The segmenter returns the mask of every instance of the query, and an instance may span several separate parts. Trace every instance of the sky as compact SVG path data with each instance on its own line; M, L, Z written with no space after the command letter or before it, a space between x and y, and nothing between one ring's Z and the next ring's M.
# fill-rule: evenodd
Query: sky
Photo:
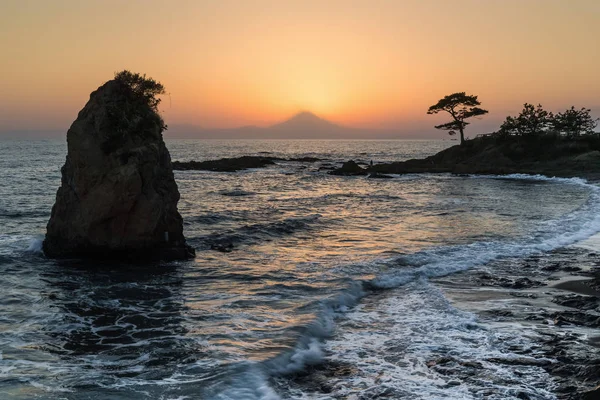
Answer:
M442 115L426 115L427 108L443 96L460 90L476 95L490 114L472 124L472 133L496 130L506 115L519 113L524 102L539 104L554 112L571 106L592 108L595 114L600 115L600 0L371 0L317 1L309 0L167 1L159 0L1 0L0 11L0 135L26 131L39 131L63 136L92 91L123 68L149 75L165 84L168 94L162 98L161 113L169 126L195 125L207 128L229 128L247 125L265 126L279 122L301 111L309 111L338 124L356 128L393 130L399 137L418 131L426 137L446 137L432 126L446 121Z

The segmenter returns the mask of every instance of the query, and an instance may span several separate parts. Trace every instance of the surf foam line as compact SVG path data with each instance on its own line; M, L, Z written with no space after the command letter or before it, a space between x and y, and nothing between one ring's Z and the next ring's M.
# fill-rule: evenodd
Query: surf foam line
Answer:
M391 269L398 267L396 271L382 275L368 281L353 281L339 294L323 302L315 320L307 326L299 338L295 348L263 363L263 367L267 376L279 376L292 374L301 371L307 366L320 363L324 356L322 345L325 340L332 336L335 326L335 319L340 317L370 292L396 288L415 280L439 277L467 270L490 262L496 259L508 257L523 257L560 248L588 238L600 231L600 187L579 178L553 178L539 175L513 174L501 176L471 176L475 178L542 181L584 186L590 190L590 194L586 202L578 209L569 214L555 220L545 221L529 238L520 238L507 241L497 241L475 242L467 245L443 246L415 253L371 262L387 266Z
M557 219L542 222L537 230L528 237L522 237L507 241L496 241L476 242L465 245L439 247L389 260L387 265L415 265L419 267L411 269L404 269L380 276L366 284L376 289L385 289L394 288L420 277L430 278L439 277L469 269L489 262L496 259L507 257L525 257L533 254L550 251L586 239L600 231L600 186L589 184L584 180L579 178L553 178L537 175L513 174L504 176L492 176L493 179L511 179L554 182L558 183L583 186L590 190L590 194L586 202L578 209Z

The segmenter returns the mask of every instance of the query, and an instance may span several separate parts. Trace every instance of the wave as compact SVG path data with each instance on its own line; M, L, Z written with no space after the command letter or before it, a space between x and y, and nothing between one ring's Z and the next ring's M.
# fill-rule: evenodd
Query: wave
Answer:
M233 245L242 243L247 244L251 244L258 243L265 240L271 240L303 230L309 229L315 222L321 218L321 214L313 214L301 217L292 217L266 224L257 224L247 225L235 230L231 230L224 233L213 234L206 236L187 239L192 243L196 243L203 244L207 247Z
M0 234L0 255L11 258L21 256L25 254L42 254L42 248L43 236L37 235L38 236L24 235Z
M539 228L526 241L522 238L506 241L494 241L476 242L465 245L440 247L387 260L390 267L395 266L400 260L403 265L419 265L416 269L405 269L380 276L369 282L369 286L384 289L398 287L418 277L438 277L465 270L481 265L502 257L523 257L536 253L548 251L575 243L600 232L600 187L589 184L584 179L574 178L553 178L537 175L514 174L505 176L493 176L494 179L517 179L521 180L542 181L585 186L590 190L590 196L584 205L577 210L556 220L552 220L541 223Z
M256 194L255 192L247 191L246 191L242 189L235 189L231 190L224 190L219 192L220 195L231 197L236 197L251 196Z
M274 400L280 398L270 384L271 377L290 375L304 370L309 366L320 363L326 355L322 345L332 336L338 319L351 310L363 297L375 292L401 286L414 281L441 276L472 268L502 257L526 256L534 253L547 251L580 241L600 231L600 188L579 179L548 178L540 176L514 175L494 177L485 176L484 179L513 179L552 182L584 186L590 190L589 198L579 209L558 219L542 223L531 236L517 240L493 241L481 241L463 245L438 247L411 254L401 254L369 262L379 266L383 265L388 272L369 280L345 280L345 288L333 296L320 302L318 313L312 322L300 328L300 334L293 348L261 363L244 363L243 368L227 382L231 384L209 397L217 399L253 399ZM321 215L314 214L305 216L288 218L264 224L253 224L221 234L207 236L194 239L207 244L217 241L229 241L239 243L253 243L280 237L311 228L320 220ZM41 240L30 237L18 239L22 253L29 242L28 251L34 253L41 251ZM218 224L225 215L210 215L197 216ZM239 280L251 279L244 274Z
M204 225L213 225L232 220L233 219L230 214L220 213L216 213L208 213L200 215L188 216L184 217L184 224L187 225L201 224Z
M43 238L35 238L33 239L32 239L27 249L26 248L26 252L30 253L39 254L43 254Z
M545 252L576 243L600 232L600 187L578 178L556 178L537 175L514 174L505 176L483 176L484 178L517 180L541 181L584 186L590 190L590 194L585 204L575 211L560 218L542 223L537 231L529 237L515 240L474 242L466 245L442 246L408 255L404 254L390 258L371 261L370 263L383 264L394 271L369 280L352 282L339 295L322 302L321 309L314 321L305 328L293 349L263 363L263 367L270 376L289 375L300 371L310 365L318 364L324 357L322 346L325 340L331 336L335 327L335 319L341 316L360 301L362 297L376 291L397 288L413 281L443 276L470 269L500 258L511 257L524 257L538 253Z
M351 307L355 306L358 302L366 293L363 282L354 281L348 287L336 296L322 302L321 310L314 321L305 327L299 338L295 347L290 351L283 353L272 359L264 362L265 369L272 375L286 375L301 371L308 365L314 365L321 362L324 354L321 347L322 342L332 335L335 327L335 318L341 313L348 311Z
M23 210L17 211L12 211L4 209L0 209L0 217L12 219L23 218L33 218L50 217L50 211L27 211Z

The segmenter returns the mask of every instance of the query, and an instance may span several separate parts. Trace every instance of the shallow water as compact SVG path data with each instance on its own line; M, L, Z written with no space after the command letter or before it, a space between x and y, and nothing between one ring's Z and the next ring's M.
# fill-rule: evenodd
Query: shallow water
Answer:
M7 399L141 399L250 399L313 398L299 387L287 383L287 377L326 357L366 364L376 376L383 370L389 378L401 382L404 398L479 398L483 386L506 387L503 398L511 398L510 384L524 374L532 378L522 382L533 397L550 398L551 379L540 371L490 371L507 378L457 386L418 368L426 352L440 352L444 345L466 359L482 351L510 356L510 346L501 347L475 316L452 308L427 279L453 273L508 256L525 256L563 246L587 238L600 230L600 191L580 180L517 176L505 177L459 177L448 175L406 175L387 180L330 176L318 168L351 158L367 163L422 157L434 153L454 143L442 141L166 141L174 160L201 160L252 154L266 154L278 157L319 157L318 163L282 162L268 168L230 173L191 171L176 172L187 239L198 252L194 261L140 267L46 260L39 250L58 184L67 146L61 141L0 141L0 352L0 388ZM404 362L390 365L380 345L384 339L397 341ZM234 245L231 253L214 252L210 247L225 243ZM367 393L375 379L367 373L367 378L356 382ZM344 388L326 398L339 398L357 392ZM406 320L401 327L389 321Z

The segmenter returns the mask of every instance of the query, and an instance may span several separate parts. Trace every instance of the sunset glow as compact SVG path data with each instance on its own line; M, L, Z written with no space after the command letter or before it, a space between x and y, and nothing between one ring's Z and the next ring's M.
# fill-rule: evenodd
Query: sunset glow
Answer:
M0 132L27 130L66 130L93 90L122 68L145 73L163 82L169 93L161 104L165 119L170 126L186 124L207 127L230 127L274 124L304 109L345 126L393 129L401 133L417 129L430 129L429 137L443 137L431 127L439 118L425 116L426 108L448 92L465 91L477 94L490 113L484 120L474 122L482 130L495 129L508 113L518 112L524 102L539 103L552 110L574 105L600 111L600 53L597 49L600 35L600 3L595 0L462 1L292 1L37 1L3 0L0 14L2 61L0 65Z

